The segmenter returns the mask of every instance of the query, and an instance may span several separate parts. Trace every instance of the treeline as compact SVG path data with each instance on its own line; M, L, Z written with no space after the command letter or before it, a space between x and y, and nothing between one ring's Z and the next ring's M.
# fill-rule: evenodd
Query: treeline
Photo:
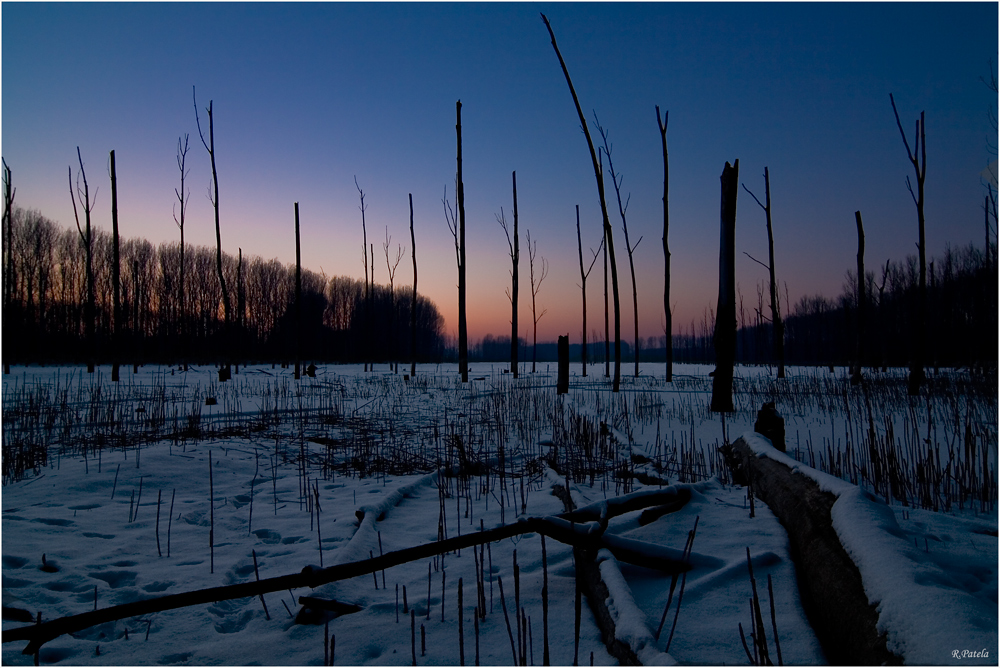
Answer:
M997 365L998 315L998 277L995 245L988 256L984 249L971 246L959 249L946 248L943 257L932 260L928 266L928 362L929 366L976 367ZM864 310L866 327L863 366L871 368L908 365L915 345L919 271L917 257L910 256L901 262L889 261L876 271L866 271ZM842 293L834 299L819 295L802 297L784 318L786 363L805 365L847 365L856 361L858 304L856 271L848 271ZM751 301L739 293L737 315L736 362L752 364L773 363L773 329L767 317L767 283L761 283ZM672 339L674 361L685 363L715 363L715 350L712 338L716 315L708 308L701 319L675 329ZM510 357L510 337L488 335L469 349L473 361L504 361ZM666 359L665 336L641 338L638 356L640 362L661 363ZM588 361L601 364L606 360L603 333L595 330L588 334ZM557 361L556 344L550 342L537 344L537 361L552 362ZM634 347L622 341L622 358L627 361L635 360ZM576 343L570 347L570 358L579 363L582 348ZM522 338L520 359L525 360L532 349Z
M92 357L98 362L110 362L115 355L121 363L170 362L186 361L208 363L231 358L244 361L292 361L297 338L295 328L295 267L259 257L223 254L223 270L235 309L232 343L226 337L220 284L215 267L215 249L185 244L183 311L180 290L180 242L155 245L141 238L120 241L121 293L121 320L117 340L113 334L112 268L113 246L111 234L96 229L93 241L93 267L95 287L95 339L92 349L86 338L87 277L85 248L76 229L64 229L37 211L14 207L9 233L9 273L4 290L9 303L3 321L4 359L11 363L76 363ZM301 324L299 332L302 360L337 362L409 360L411 289L397 286L392 297L388 286L373 285L367 295L364 281L339 276L331 278L303 269ZM416 351L418 361L440 361L445 353L442 317L431 300L418 295Z

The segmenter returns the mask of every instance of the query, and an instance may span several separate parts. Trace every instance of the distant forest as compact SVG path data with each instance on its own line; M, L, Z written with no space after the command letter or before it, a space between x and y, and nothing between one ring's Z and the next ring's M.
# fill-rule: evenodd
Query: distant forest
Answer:
M179 294L180 244L131 239L121 241L122 321L117 341L112 334L112 238L105 230L95 230L93 262L96 299L94 348L87 346L85 319L87 288L84 246L76 229L63 229L37 211L13 208L9 276L4 287L9 306L3 321L4 359L10 363L79 363L91 356L98 362L146 363L242 361L293 361L296 338L294 327L295 266L256 257L223 255L223 266L235 308L233 344L226 341L220 284L215 271L215 248L185 246L185 308L181 313ZM367 301L364 281L345 277L330 277L302 270L301 359L316 362L409 361L411 287L373 285ZM996 366L998 333L998 277L995 245L988 251L971 246L948 250L928 266L928 366ZM889 261L865 275L865 367L900 366L909 362L913 341L919 268L915 256L899 262ZM786 364L846 365L856 357L857 274L849 270L841 295L833 300L822 296L803 297L791 308L783 290ZM740 295L737 308L737 362L771 363L772 327L767 317L767 283L760 283L752 296ZM443 319L431 300L417 296L417 361L422 362L456 361L457 343L445 336ZM686 326L675 320L674 361L714 363L714 313L707 308L701 320ZM510 362L510 336L488 336L469 346L470 361ZM640 340L639 361L664 362L665 336ZM606 358L603 331L589 332L588 359L602 364ZM539 362L556 361L556 343L540 343L535 351ZM521 339L520 361L531 363L532 346ZM623 359L634 360L634 346L622 339ZM580 345L571 345L571 358L580 361Z
M155 245L141 238L120 241L122 320L117 342L113 336L112 263L113 245L110 233L95 229L93 259L96 308L94 359L99 363L111 362L113 352L124 364L152 362L293 361L295 352L295 266L257 257L223 254L223 269L235 309L232 343L227 340L214 248L185 245L185 306L181 313L179 288L180 242ZM91 352L86 340L87 282L85 248L76 229L64 229L34 210L13 208L8 310L3 323L5 361L12 363L65 363L86 361ZM367 301L364 281L338 276L329 278L306 269L302 270L301 357L305 362L409 361L412 287L396 286L391 300L389 286L373 285ZM433 302L417 295L417 361L440 361L445 353L442 318Z

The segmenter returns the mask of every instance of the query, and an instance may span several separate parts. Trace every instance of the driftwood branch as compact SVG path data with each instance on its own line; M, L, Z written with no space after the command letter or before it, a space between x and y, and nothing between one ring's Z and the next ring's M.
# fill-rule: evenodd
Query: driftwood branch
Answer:
M656 506L666 506L674 510L679 509L690 497L690 489L673 487L650 493L637 493L595 504L561 516L525 518L516 523L391 552L369 559L322 568L307 566L297 573L232 585L221 586L137 601L4 631L2 642L29 641L22 654L33 654L45 643L65 634L78 632L89 627L111 621L173 609L215 602L256 596L275 591L318 586L371 573L440 554L529 533L536 533L594 554L601 548L607 548L621 561L658 569L670 574L686 571L692 567L683 561L679 551L603 534L609 518L628 512ZM710 557L703 557L701 563L696 557L692 564L710 563Z

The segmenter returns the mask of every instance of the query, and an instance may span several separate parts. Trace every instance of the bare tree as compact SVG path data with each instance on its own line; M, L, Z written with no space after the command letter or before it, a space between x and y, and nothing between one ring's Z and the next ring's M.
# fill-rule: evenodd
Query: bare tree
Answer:
M730 412L734 410L732 396L736 341L735 248L735 230L738 175L739 162L737 158L733 164L726 163L721 178L721 214L719 292L715 325L714 344L716 355L716 368L714 373L711 406L712 412Z
M750 259L765 267L769 272L771 322L773 327L773 355L778 364L777 378L785 378L784 341L784 324L781 316L774 265L774 252L768 168L766 166L764 171L765 185L765 204L761 203L754 193L743 184L744 188L765 212L769 254L769 263L766 265L744 251Z
M611 156L612 148L608 140L607 131L600 125L595 113L595 122L603 141L603 150L609 161L609 172L612 177L613 184L615 189L620 216L622 220L629 262L632 284L634 324L634 376L639 377L639 351L640 345L638 319L637 294L633 254L635 250L641 241L642 237L639 238L634 246L630 244L627 226L626 213L630 199L630 195L623 204L621 196L620 186L624 176L615 173Z
M181 341L180 346L185 372L188 368L187 359L186 339L187 333L186 329L185 288L185 251L184 228L188 193L185 189L185 180L186 174L185 165L189 138L186 133L183 138L183 145L178 137L177 162L180 173L180 189L175 188L175 195L179 201L179 218L176 207L173 212L174 220L180 231L180 248L178 293L179 305L178 328Z
M213 101L210 101L207 111L209 123L209 139L206 143L200 124L194 86L193 87L193 98L196 115L196 124L198 128L200 138L209 155L211 164L213 189L210 197L214 210L216 237L216 266L224 309L225 335L226 340L231 340L231 305L223 269L219 212L219 194L214 143L214 132ZM231 374L231 368L228 360L224 367L219 371L220 381L225 381L229 379Z
M603 258L604 270L603 274L604 292L604 342L605 378L611 377L610 368L610 363L611 357L610 350L609 317L608 264L607 230L604 228L602 236Z
M111 206L113 238L113 265L112 269L114 310L113 314L112 347L113 362L112 367L112 382L119 382L119 343L121 311L120 264L119 235L117 201L117 189L115 151L111 150L110 156Z
M12 185L12 176L10 168L5 161L2 161L3 173L4 201L3 222L5 235L4 250L3 297L3 314L5 323L11 323L11 316L10 309L13 284L13 254L12 250L13 238L12 212L15 190ZM3 356L4 374L10 374L10 357L11 347L6 345ZM11 328L7 325L4 340L11 341Z
M411 343L410 348L411 366L410 373L411 377L415 377L416 373L417 315L417 265L415 249L415 240L413 216L412 192L409 196L410 224L411 244L411 253L413 268L413 284L410 313L411 317Z
M388 272L390 288L389 294L390 300L389 327L390 345L389 349L390 355L390 367L393 368L394 372L398 373L397 348L397 339L395 331L395 323L396 303L394 295L394 277L405 250L401 245L397 244L397 249L394 259L390 259L390 255L391 237L386 226L386 238L383 246Z
M891 92L890 99L896 121L907 152L907 156L914 168L917 181L917 191L915 195L909 177L906 180L907 188L916 206L918 221L919 289L915 345L911 355L910 372L908 382L908 395L917 397L925 378L923 364L926 354L926 307L927 301L924 204L924 187L926 168L925 121L923 110L916 124L914 147L912 151L901 124Z
M664 257L664 295L666 366L666 373L665 382L672 382L672 365L673 361L672 340L672 314L669 303L670 295L670 255L668 243L669 217L668 199L669 189L669 167L667 143L666 139L668 116L669 112L665 111L661 121L659 105L656 105L657 121L661 138L664 169L663 206L663 232L662 241Z
M94 358L95 352L95 319L96 315L95 302L93 260L93 239L90 214L96 202L97 189L95 189L94 203L90 200L89 189L82 161L82 157L78 145L77 150L80 168L77 178L76 194L74 194L71 166L69 170L69 186L77 229L85 249L86 259L87 299L84 319L88 352L87 373L93 373L95 366ZM81 227L77 210L77 199L85 213L85 231ZM82 191L79 184L82 178L83 184Z
M582 301L582 346L581 350L582 366L582 376L586 378L587 374L588 351L587 348L587 312L586 289L586 281L596 261L598 254L603 246L603 239L597 251L592 251L593 255L589 268L584 271L584 263L582 251L582 241L580 228L579 209L579 205L576 205L576 224L578 239L578 245L581 279Z
M865 240L861 212L856 210L855 215L858 238L857 267L857 323L856 359L851 378L851 384L860 384L863 379L863 366L865 350L864 345L866 300L866 284L864 262Z
M519 289L518 280L519 243L516 185L516 172L512 172L514 211L513 240L505 219L502 208L497 220L503 229L507 238L512 266L510 273L512 282L510 288L506 290L506 294L511 304L512 309L511 324L511 357L510 370L514 378L518 378L518 293Z
M466 268L465 223L464 186L462 175L462 150L461 103L459 99L456 103L457 164L456 183L456 196L458 212L458 287L459 293L458 316L459 320L458 327L459 366L462 382L468 382L468 344L466 302Z
M529 252L529 271L531 288L532 302L533 334L532 369L532 373L536 372L537 349L537 325L541 318L547 313L547 309L543 310L540 314L537 311L536 302L536 298L542 284L548 273L548 262L542 255L541 262L540 272L536 280L534 269L537 247L537 242L532 243L529 230L526 235Z
M296 257L295 284L295 307L296 329L294 378L298 381L301 377L300 371L301 355L301 334L302 328L301 307L302 291L301 268L300 234L299 219L299 209L298 202L294 202L295 245Z
M615 369L612 392L618 392L620 387L621 344L620 325L620 306L617 269L614 250L613 235L607 209L602 167L591 137L586 120L573 85L566 65L557 45L554 33L546 16L541 14L542 19L550 35L551 43L555 51L570 90L588 145L597 183L605 233L605 244L610 256L610 260L613 296L615 327Z
M367 332L368 321L370 316L371 306L371 291L369 281L369 262L368 249L369 245L367 241L365 217L366 206L364 202L364 193L358 184L356 176L354 178L356 187L359 193L360 204L359 208L362 214L363 243L362 250L362 255L365 273L365 291L364 295L365 309L365 331ZM368 349L369 347L368 342L370 337L366 334L365 338L364 371L369 371ZM372 266L372 274L374 270L374 266Z

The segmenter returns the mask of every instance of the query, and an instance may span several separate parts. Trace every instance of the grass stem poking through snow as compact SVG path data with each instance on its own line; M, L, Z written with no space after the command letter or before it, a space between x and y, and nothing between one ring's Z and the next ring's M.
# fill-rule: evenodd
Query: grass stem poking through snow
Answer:
M441 621L444 622L445 620L445 593L446 575L446 571L442 568L441 575L442 573L442 582L441 589L442 593L441 600Z
M111 498L113 501L115 493L117 485L117 482L121 464L119 463L117 467L115 476Z
M429 620L430 619L431 605L431 564L429 561L428 566L428 587L427 602L426 619Z
M498 576L497 580L498 580L500 595L504 617L510 641L513 660L513 665L518 665L518 659L512 629L510 623L504 596L502 584L502 578Z
M478 615L474 615L474 622L475 644L475 665L478 666L480 665L480 650L479 627L479 619Z
M578 579L575 586L575 604L574 613L575 617L574 636L574 653L573 666L579 666L578 656L580 640L581 620L581 606L582 602L581 597L581 589Z
M378 590L378 585L377 576L375 571L372 572L375 590ZM370 550L370 559L373 559L373 552L374 551Z
M210 530L209 534L210 552L210 574L214 574L214 486L212 466L212 455L211 450L208 451L210 487Z
M330 636L329 659L329 666L335 666L335 634Z
M319 553L320 565L321 569L323 566L323 559L322 542L319 519L320 517L320 510L318 481L317 483L316 481L314 489L314 500L316 524L317 536ZM383 588L385 587L384 576L383 577Z
M425 628L424 624L421 624L421 657L424 657L426 653L426 637Z
M380 531L378 531L377 534L380 551L380 556L384 555L382 546L381 535ZM386 587L385 575L385 571L383 568L381 572L382 576L382 584L384 590ZM318 482L317 484L317 506L318 504ZM318 513L317 515L317 523L318 521Z
M759 652L759 660L762 665L771 663L768 652L766 635L764 628L759 599L752 564L749 547L747 547L746 551L748 567L752 592L752 612L754 617L755 637L756 644Z
M460 665L465 666L464 645L463 616L463 582L462 578L459 578L458 587L458 623L459 651Z
M417 666L416 657L415 623L415 610L411 612L411 645L412 665ZM423 645L423 625L421 625L422 647ZM423 650L422 648L421 656L423 656Z
M162 553L160 544L159 531L160 508L161 500L161 490L158 490L157 510L156 517L155 531L158 554L159 557L162 557Z
M260 580L259 575L258 564L256 555L255 550L252 550L252 554L254 566L254 571L256 580L259 581ZM260 594L259 598L262 604L265 614L266 620L270 621L270 617L263 594Z
M402 589L403 597L403 613L406 614L409 612L407 597L406 585L403 585Z
M330 666L329 655L329 620L327 620L324 627L324 639L323 643L324 657L324 666Z
M168 518L167 543L167 554L168 558L170 557L171 547L171 538L172 516L174 504L176 490L174 487L172 493L169 516Z
M550 657L548 631L548 585L547 562L545 539L544 535L541 535L542 560L543 574L543 584L541 592L543 616L543 666L550 666Z
M400 584L396 583L395 588L395 609L396 623L399 624L399 585Z
M767 577L770 609L772 626L772 630L778 662L778 666L783 666L783 662L777 630L776 621L774 598L771 577L769 573Z

